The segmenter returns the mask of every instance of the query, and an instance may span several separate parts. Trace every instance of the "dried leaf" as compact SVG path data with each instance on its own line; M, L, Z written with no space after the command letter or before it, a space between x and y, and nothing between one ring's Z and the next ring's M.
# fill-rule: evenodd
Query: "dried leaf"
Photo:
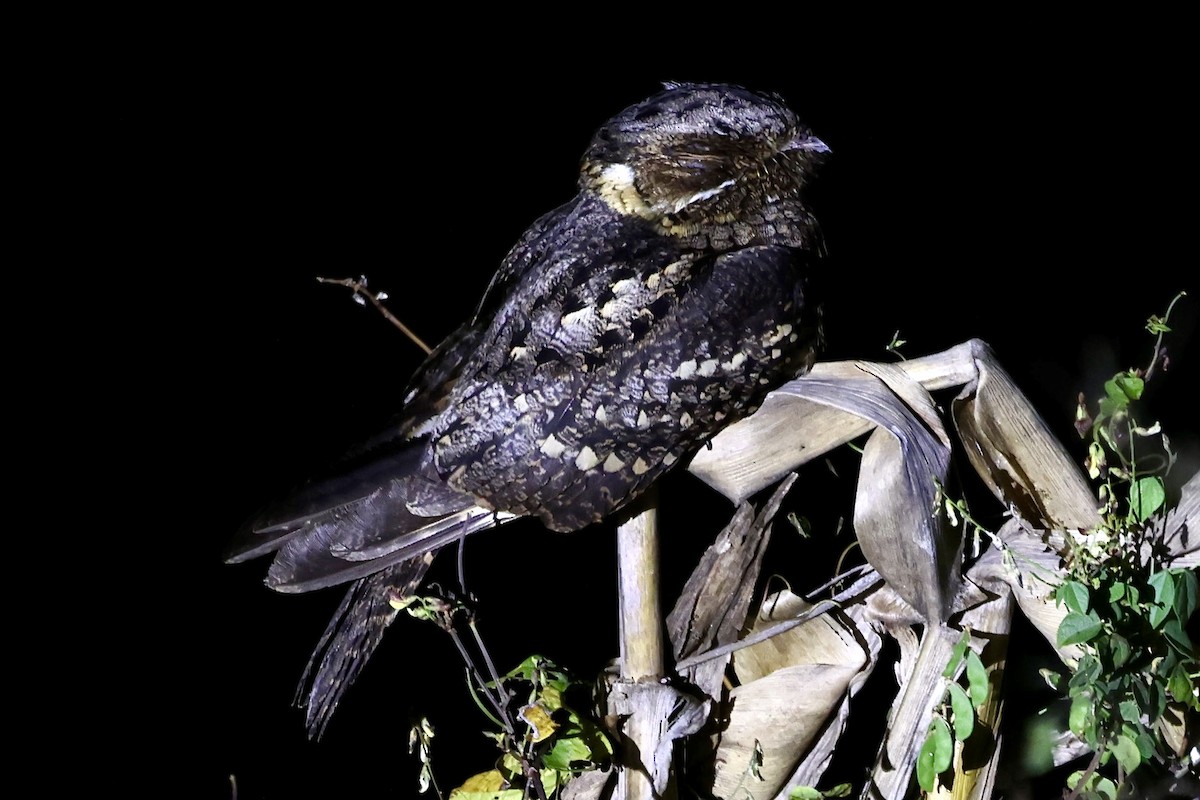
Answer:
M990 348L980 340L972 340L978 377L966 384L953 405L953 416L969 460L985 483L1002 503L1014 505L1026 520L1039 528L1087 530L1097 526L1101 521L1096 509L1096 500L1078 468L1021 391L998 363Z
M880 426L869 439L863 452L853 522L865 556L894 590L931 624L947 620L960 578L961 538L958 531L943 525L938 509L938 485L945 483L949 460L949 441L927 392L893 366L864 364L880 382L863 386L857 408Z
M859 671L859 665L811 664L786 667L758 680L737 687L731 694L733 705L728 726L722 735L715 762L717 767L713 790L717 797L729 797L742 781L746 766L754 754L755 743L759 742L763 752L761 769L762 783L756 782L752 791L755 796L772 797L793 772L801 756L825 725L827 717L845 695L852 679Z
M730 522L703 555L667 619L667 630L677 660L710 648L734 642L745 625L766 546L770 539L771 524L784 498L796 479L794 474L784 479L757 516L749 503L741 504ZM718 696L729 657L712 659L685 670L686 676L700 689L711 696Z
M798 466L869 431L873 426L850 409L809 399L805 393L807 385L821 384L827 389L845 382L869 379L862 362L821 362L807 375L769 394L756 414L725 429L711 441L711 448L700 451L688 467L691 471L735 503L770 485ZM973 340L942 352L890 365L930 391L962 385L976 377L974 357L980 343Z

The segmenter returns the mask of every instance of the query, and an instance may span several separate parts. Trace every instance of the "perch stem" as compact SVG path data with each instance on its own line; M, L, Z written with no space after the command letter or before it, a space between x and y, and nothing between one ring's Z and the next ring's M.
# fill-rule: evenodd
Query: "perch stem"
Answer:
M657 498L652 488L642 499L640 510L618 528L620 646L622 680L632 683L657 683L664 673L662 621L660 613L657 517ZM625 726L625 734L634 752L622 773L625 800L650 800L655 797L650 769L659 736L658 721L648 710L632 713Z

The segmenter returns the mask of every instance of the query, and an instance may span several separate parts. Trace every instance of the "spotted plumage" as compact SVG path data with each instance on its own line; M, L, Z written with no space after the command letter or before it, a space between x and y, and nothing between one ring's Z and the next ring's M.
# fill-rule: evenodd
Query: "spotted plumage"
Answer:
M395 425L342 465L343 470L256 516L235 544L233 561L278 549L267 583L280 591L301 591L357 580L323 639L309 704L309 727L319 729L394 615L394 599L415 591L434 550L448 542L515 516L538 516L548 528L569 532L599 521L631 502L666 471L683 462L723 427L753 411L769 389L808 370L819 342L819 312L805 281L822 249L816 225L801 194L826 149L779 99L732 86L677 84L623 111L598 130L583 158L578 196L534 222L505 258L471 319L434 351L413 380Z

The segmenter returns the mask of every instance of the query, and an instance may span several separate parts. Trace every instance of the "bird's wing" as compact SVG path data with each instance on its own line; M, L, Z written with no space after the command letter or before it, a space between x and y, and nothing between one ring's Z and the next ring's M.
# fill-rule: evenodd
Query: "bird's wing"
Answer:
M794 376L810 365L818 335L817 308L804 294L811 253L796 248L758 245L719 255L693 255L635 235L604 233L586 257L571 249L583 238L575 235L556 250L558 262L538 268L535 287L518 284L481 343L481 348L467 365L434 432L436 468L457 489L487 499L493 507L519 514L537 514L554 530L573 530L597 521L631 500L664 471L691 453L721 428L753 410L768 388Z
M302 592L357 579L513 517L481 507L475 497L450 488L429 465L428 426L445 408L464 365L476 351L487 324L478 318L460 327L436 348L416 372L406 390L403 409L379 434L360 445L325 473L262 510L239 531L226 556L231 564L279 550L266 579L271 587L284 592ZM496 303L524 273L536 265L549 245L542 241L559 218L572 212L573 202L547 214L535 222L508 254L481 307Z

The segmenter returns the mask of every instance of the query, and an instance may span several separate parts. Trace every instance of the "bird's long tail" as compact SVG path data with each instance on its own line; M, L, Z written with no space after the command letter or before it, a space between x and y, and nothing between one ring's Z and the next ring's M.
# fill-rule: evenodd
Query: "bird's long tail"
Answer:
M401 562L353 583L323 634L306 667L297 692L297 705L306 708L306 725L310 738L320 738L345 692L358 676L382 639L386 629L399 613L392 601L415 593L433 559L435 552L431 551Z

